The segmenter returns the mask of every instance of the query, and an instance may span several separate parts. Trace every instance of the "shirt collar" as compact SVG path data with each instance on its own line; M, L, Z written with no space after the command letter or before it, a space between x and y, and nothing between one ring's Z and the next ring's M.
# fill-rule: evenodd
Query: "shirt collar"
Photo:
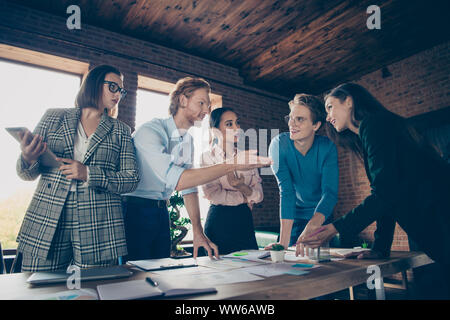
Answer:
M184 138L188 131L184 129L179 130L176 126L173 116L172 116L167 119L166 123L168 131L168 134L171 140L181 140Z

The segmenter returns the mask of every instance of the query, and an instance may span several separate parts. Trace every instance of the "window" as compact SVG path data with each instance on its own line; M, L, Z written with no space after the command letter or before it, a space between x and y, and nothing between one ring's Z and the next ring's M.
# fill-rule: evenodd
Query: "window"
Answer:
M165 118L169 117L168 108L169 110L169 94L175 84L138 75L137 103L136 108L136 129L145 122L149 121L154 118ZM209 118L207 115L202 123L201 128L192 127L189 132L194 138L194 167L199 167L201 153L202 154L209 145L208 139ZM201 187L199 187L199 201L202 225L204 225L209 207L209 201L205 198ZM214 108L222 106L222 96L211 93L211 104ZM182 241L188 241L193 240L192 227L190 227L188 234ZM182 207L181 212L181 217L188 217L186 209Z
M0 144L2 148L2 156L0 162L0 240L4 249L12 249L17 247L16 238L26 211L37 184L38 178L34 181L23 181L17 176L15 166L20 153L20 146L3 128L13 126L24 126L33 131L40 119L48 108L65 107L73 107L76 94L81 83L81 75L72 74L0 60L0 87L2 91L0 126ZM0 57L3 53L4 45L0 49ZM18 57L17 53L14 58Z

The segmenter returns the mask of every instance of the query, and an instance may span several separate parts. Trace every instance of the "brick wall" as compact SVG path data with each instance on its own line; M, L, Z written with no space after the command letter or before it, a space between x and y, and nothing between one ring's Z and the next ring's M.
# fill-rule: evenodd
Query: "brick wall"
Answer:
M109 64L118 67L124 74L124 85L128 92L126 99L119 104L119 118L133 128L135 123L137 79L138 74L174 83L180 78L187 76L199 76L205 78L211 85L213 93L222 95L224 106L233 107L240 115L243 128L269 129L268 144L270 141L270 129L279 128L283 131L288 129L281 117L288 113L288 98L245 85L237 69L144 41L139 40L85 24L81 20L81 30L68 30L66 26L66 18L52 15L20 6L16 4L0 0L0 43L83 61L92 65ZM263 203L254 208L254 221L256 227L278 226L278 189L273 176L263 176L263 183L265 198ZM265 112L259 112L263 107Z
M444 108L450 106L450 42L447 42L388 66L391 76L383 78L381 69L354 81L366 88L387 108L393 112L405 117L409 117ZM346 213L361 202L371 192L363 164L347 151L339 149L340 182L339 187L339 201L335 209L335 216L338 217ZM405 232L397 224L392 250L409 250L408 240ZM376 228L375 223L365 229L360 236L365 239L373 240L373 233Z

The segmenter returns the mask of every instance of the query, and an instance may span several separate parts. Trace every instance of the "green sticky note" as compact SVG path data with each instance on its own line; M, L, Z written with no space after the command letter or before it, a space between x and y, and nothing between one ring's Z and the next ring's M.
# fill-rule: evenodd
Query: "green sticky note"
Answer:
M310 272L308 271L300 270L296 269L298 270L293 269L293 270L286 271L285 274L294 275L302 275L307 274Z
M236 252L238 253L234 253L233 256L244 256L249 254L246 252Z

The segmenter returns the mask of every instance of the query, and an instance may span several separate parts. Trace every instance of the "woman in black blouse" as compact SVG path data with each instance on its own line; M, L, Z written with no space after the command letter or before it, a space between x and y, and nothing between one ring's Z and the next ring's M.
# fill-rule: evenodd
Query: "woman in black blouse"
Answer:
M323 231L312 237L300 239L306 245L317 247L338 233L342 235L356 235L373 222L378 221L373 249L359 258L377 258L389 256L396 221L404 229L410 239L416 243L419 249L423 251L448 272L450 267L450 166L406 123L405 119L389 111L365 89L357 84L347 83L334 88L325 98L329 137L337 144L348 148L362 158L371 187L371 194L358 206L331 224L327 225ZM445 279L450 283L448 274Z

